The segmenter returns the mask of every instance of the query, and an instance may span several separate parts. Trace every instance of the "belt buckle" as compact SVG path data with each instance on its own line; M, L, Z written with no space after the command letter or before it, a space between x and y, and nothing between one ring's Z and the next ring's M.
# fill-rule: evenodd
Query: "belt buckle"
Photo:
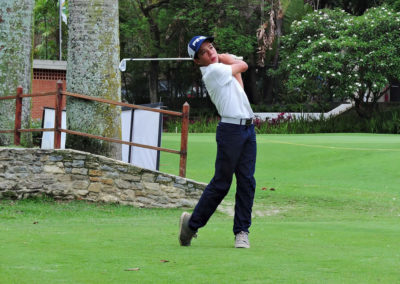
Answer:
M245 125L248 126L250 126L252 123L252 119L246 119L245 121Z

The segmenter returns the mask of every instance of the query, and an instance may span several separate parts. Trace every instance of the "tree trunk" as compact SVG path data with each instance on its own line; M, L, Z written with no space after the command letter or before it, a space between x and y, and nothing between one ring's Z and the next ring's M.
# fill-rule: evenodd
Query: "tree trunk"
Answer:
M151 61L150 63L149 82L150 102L150 103L154 103L158 102L158 95L157 97L158 89L158 82L159 66L159 62L157 61Z
M260 93L257 87L257 70L258 68L256 64L256 59L254 54L251 54L249 60L249 67L248 71L244 74L246 79L244 82L247 88L246 87L246 92L249 97L250 102L254 104L257 104L261 102L261 98Z
M165 4L169 4L169 0L160 0L162 1L155 2L145 7L143 2L139 1L139 6L143 14L147 20L149 24L150 28L150 35L152 39L152 55L151 57L155 58L159 57L158 55L161 49L161 33L158 25L156 20L151 16L151 11L160 7ZM158 85L159 65L159 61L150 61L149 80L149 88L150 102L155 104L158 100Z
M67 91L118 101L121 101L121 79L118 67L120 58L118 0L99 0L95 1L81 0L69 0L69 31L67 77ZM121 108L112 105L76 99L68 96L67 105L67 125L69 129L101 136L121 139ZM94 139L90 139L78 136L67 135L67 147L103 155L121 160L121 145Z
M34 0L1 0L0 11L0 96L4 96L15 95L17 87L21 84L24 93L31 93L32 71L33 16ZM13 129L15 116L15 100L2 100L0 103L0 129ZM30 128L30 114L31 98L24 98L22 108L22 128ZM8 134L0 134L0 145L7 145L13 143L13 136ZM32 144L31 134L25 133L22 136L22 142L28 146Z
M275 71L278 67L279 61L280 39L282 35L283 16L284 16L281 5L280 1L278 1L278 9L276 19L276 35L275 39L276 43L275 52L273 62L273 68ZM275 80L272 76L269 80L266 97L265 101L268 103L272 103L274 99L273 89L275 84Z

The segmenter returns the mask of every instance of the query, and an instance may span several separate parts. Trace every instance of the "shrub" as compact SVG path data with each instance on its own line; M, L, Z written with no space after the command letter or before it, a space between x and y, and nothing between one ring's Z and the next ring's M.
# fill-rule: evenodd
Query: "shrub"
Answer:
M319 119L308 120L303 117L297 118L293 117L288 114L283 112L279 114L277 118L266 121L258 119L255 120L256 133L261 134L296 134L319 133L377 133L400 134L400 106L392 103L390 104L382 104L379 109L371 114L371 118L360 118L355 110L351 110L339 116L331 118L320 117ZM218 117L208 117L205 116L191 119L189 125L189 133L211 133L215 132L219 119ZM173 133L181 131L181 123L180 119L164 117L164 131Z

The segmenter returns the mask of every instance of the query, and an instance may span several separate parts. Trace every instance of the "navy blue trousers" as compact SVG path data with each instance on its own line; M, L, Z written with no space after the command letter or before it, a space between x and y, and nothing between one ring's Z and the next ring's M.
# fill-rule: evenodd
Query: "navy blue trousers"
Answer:
M235 201L235 211L233 231L235 235L241 231L248 232L251 224L251 216L255 190L255 181L254 177L257 147L254 125L246 126L219 122L217 129L216 137L217 145L217 155L215 165L215 175L205 189L191 216L189 223L189 227L196 231L200 228L206 225L209 219L228 192L232 182L233 174L235 174L237 182Z

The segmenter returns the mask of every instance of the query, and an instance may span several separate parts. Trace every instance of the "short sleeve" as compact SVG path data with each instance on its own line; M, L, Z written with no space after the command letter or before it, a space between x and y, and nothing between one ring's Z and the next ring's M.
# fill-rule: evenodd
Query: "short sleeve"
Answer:
M218 85L222 86L227 84L228 83L232 80L232 69L230 65L228 65L220 63L217 63L212 65L212 71L210 72L210 76L213 77L218 84Z

